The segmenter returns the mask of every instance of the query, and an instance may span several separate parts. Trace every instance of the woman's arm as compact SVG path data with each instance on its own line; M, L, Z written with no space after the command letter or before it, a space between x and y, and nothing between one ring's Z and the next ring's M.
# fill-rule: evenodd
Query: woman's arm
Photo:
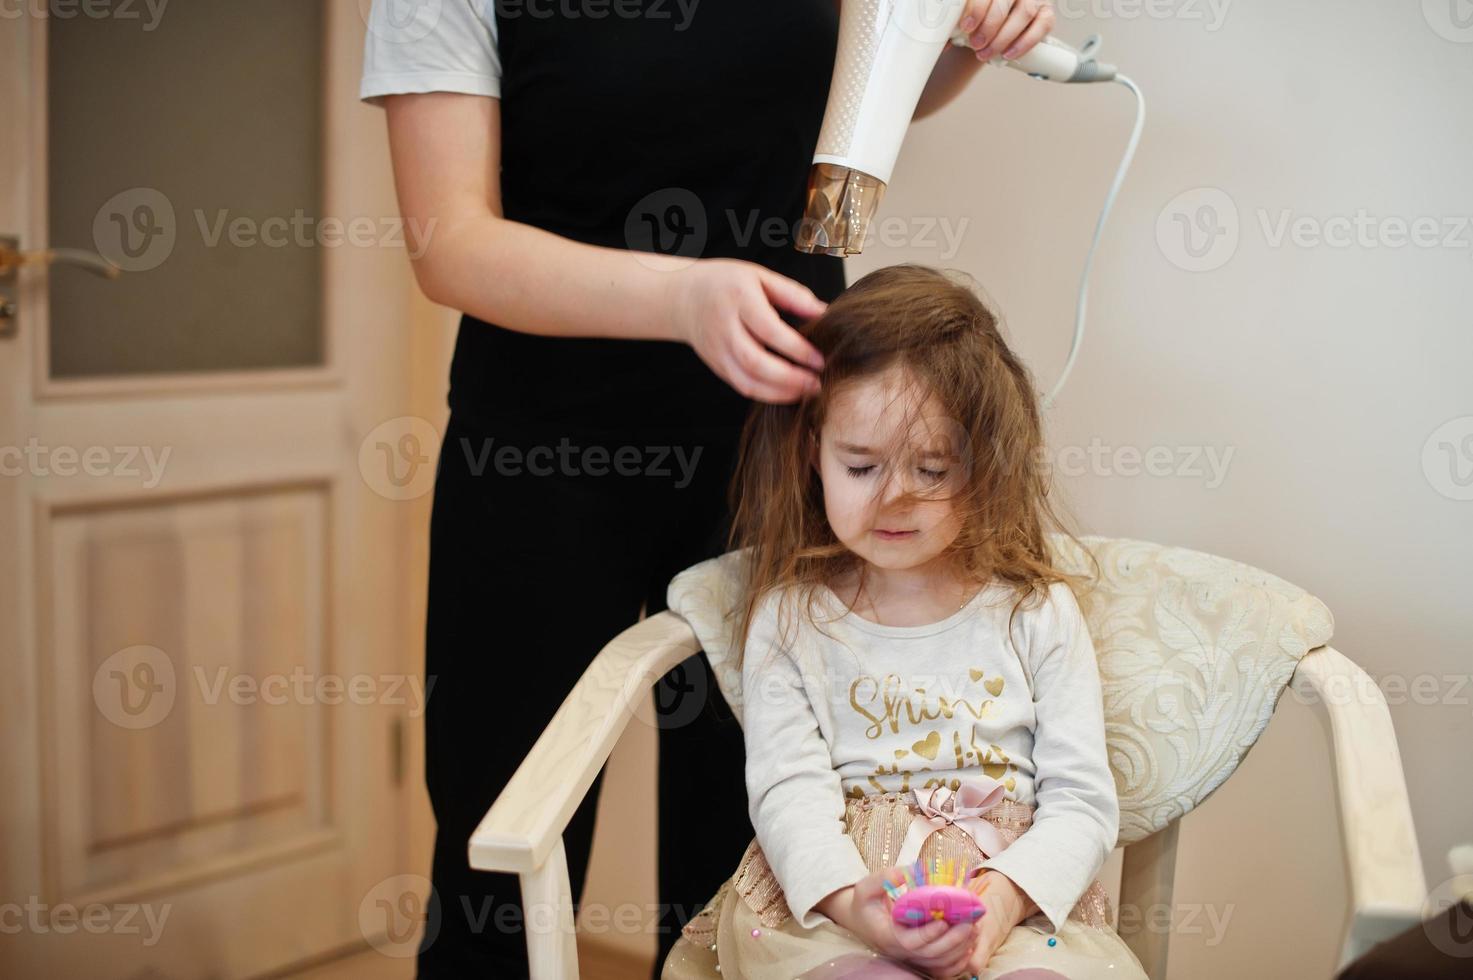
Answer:
M421 289L433 301L523 333L677 340L667 313L670 272L690 263L681 257L641 254L583 244L502 217L500 181L500 99L455 93L393 95L385 100L396 191L406 226L413 268Z
M796 363L818 368L823 362L816 348L778 316L774 304L806 317L818 316L826 306L803 285L753 263L721 259L699 260L583 244L503 217L500 183L500 102L498 98L447 92L391 95L385 99L395 185L415 275L422 292L436 302L506 328L532 334L663 340L688 342L713 370L742 394L771 402L789 402L818 386L814 373Z

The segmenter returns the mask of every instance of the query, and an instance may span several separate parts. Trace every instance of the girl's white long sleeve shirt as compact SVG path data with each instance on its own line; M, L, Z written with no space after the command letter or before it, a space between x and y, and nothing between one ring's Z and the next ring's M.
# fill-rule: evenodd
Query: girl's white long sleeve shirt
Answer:
M879 625L848 612L832 590L818 589L819 623L810 623L797 602L788 603L779 632L779 592L770 592L756 608L743 653L743 715L749 812L759 843L800 926L811 928L827 919L814 908L822 898L865 877L869 871L844 827L845 797L956 784L981 771L1004 784L1007 798L1036 806L1032 827L983 864L1004 874L1032 898L1056 932L1100 869L1119 836L1118 797L1106 753L1101 687L1095 653L1078 601L1065 583L1051 585L1046 600L1021 609L1008 626L1016 592L996 580L956 613L933 624L906 627Z

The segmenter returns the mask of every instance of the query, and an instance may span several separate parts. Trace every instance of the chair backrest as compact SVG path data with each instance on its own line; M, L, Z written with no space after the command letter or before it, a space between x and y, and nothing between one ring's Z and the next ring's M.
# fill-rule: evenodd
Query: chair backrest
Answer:
M1226 780L1265 728L1302 655L1330 640L1334 620L1320 600L1278 577L1239 562L1193 550L1128 539L1087 537L1079 539L1099 564L1100 576L1079 599L1097 654L1102 683L1107 746L1120 800L1120 846L1140 841L1198 805ZM732 638L733 620L726 614L737 601L745 552L733 551L683 570L671 581L667 596L669 609L688 623L701 642L723 694L737 718L741 718L741 678ZM1058 534L1051 539L1058 564L1070 572L1093 574L1086 553Z

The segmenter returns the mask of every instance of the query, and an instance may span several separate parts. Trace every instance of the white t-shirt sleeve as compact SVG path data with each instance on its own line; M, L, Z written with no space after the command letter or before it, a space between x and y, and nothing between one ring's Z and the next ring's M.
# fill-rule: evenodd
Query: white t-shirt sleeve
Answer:
M1036 902L1057 932L1116 844L1119 827L1118 798L1106 751L1101 682L1093 643L1075 596L1064 582L1051 584L1048 600L1015 635L1024 634L1018 649L1025 652L1033 688L1036 722L1032 760L1036 768L1035 794L1036 810L1031 828L983 865L1006 874Z
M491 0L372 0L365 40L364 64L360 87L360 99L372 105L382 105L383 95L442 91L499 97L501 72L495 13Z
M841 783L797 664L787 650L774 646L777 639L777 592L769 593L754 615L743 657L743 727L747 757L745 773L750 815L759 843L798 924L809 929L829 920L813 906L830 893L857 882L868 874L867 866L845 828L845 803Z

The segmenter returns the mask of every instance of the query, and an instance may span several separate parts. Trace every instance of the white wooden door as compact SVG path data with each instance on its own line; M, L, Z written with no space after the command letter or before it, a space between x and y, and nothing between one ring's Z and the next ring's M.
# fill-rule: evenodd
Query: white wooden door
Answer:
M356 102L364 25L356 0L90 4L12 3L0 16L0 233L29 260L0 284L0 507L0 976L229 977L263 975L372 942L409 961L420 879L405 877L404 730L423 714L406 534L432 467L434 431L403 412L410 277L396 223L380 111ZM124 270L114 279L87 270L93 252Z

